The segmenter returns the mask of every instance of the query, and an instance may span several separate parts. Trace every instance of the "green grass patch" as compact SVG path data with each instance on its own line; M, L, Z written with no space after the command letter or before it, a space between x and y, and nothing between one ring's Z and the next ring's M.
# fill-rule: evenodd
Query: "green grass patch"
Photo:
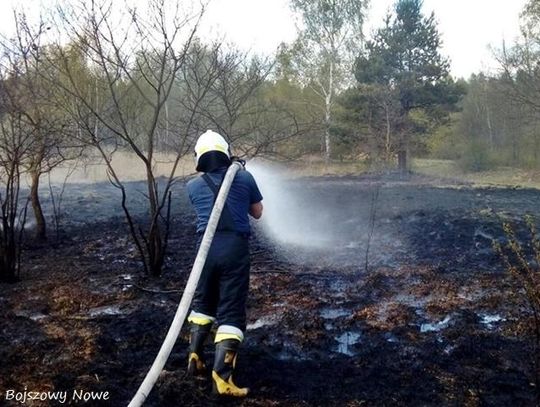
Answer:
M540 171L536 170L527 170L510 167L498 167L488 170L471 172L462 170L455 161L438 159L412 159L411 170L417 173L435 177L448 178L468 182L478 186L524 187L540 189Z

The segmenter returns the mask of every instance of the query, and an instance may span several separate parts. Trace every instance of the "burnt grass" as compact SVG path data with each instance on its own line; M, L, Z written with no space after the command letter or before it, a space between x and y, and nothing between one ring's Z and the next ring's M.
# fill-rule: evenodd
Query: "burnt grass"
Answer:
M524 189L477 188L467 185L437 186L438 181L418 176L405 180L377 176L304 178L290 183L320 214L328 207L338 209L330 218L334 227L332 245L318 249L273 244L258 226L252 239L252 272L248 311L248 331L238 362L237 382L253 389L249 398L228 405L257 406L342 406L419 405L428 406L536 405L533 341L530 330L531 317L523 291L503 268L491 245L494 240L505 243L502 221L510 221L526 242L525 213L535 214L540 206L540 191ZM109 391L110 401L90 402L84 405L126 406L147 372L167 332L195 257L194 218L181 183L175 189L171 236L166 265L160 279L144 276L120 210L116 190L107 184L69 185L64 197L64 218L61 235L43 244L26 240L20 283L0 285L0 404L21 405L4 401L7 389L37 391L82 389L95 392ZM185 376L187 333L185 329L145 406L203 406L222 403L211 398L209 380L191 380ZM375 220L366 269L365 262L372 197L378 191ZM130 203L141 215L143 196L136 193ZM212 363L212 345L207 345L207 356ZM132 192L143 184L131 183Z

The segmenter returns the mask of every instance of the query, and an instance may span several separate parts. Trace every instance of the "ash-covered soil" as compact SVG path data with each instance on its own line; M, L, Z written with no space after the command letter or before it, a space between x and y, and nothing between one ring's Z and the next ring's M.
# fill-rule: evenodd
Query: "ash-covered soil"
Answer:
M432 180L418 177L403 181L375 176L306 178L289 182L288 188L297 192L305 204L303 216L310 221L305 242L274 243L259 224L252 239L252 276L248 309L249 329L238 362L237 383L251 387L252 396L231 405L254 406L371 406L390 405L425 406L536 405L530 313L523 292L504 269L492 248L492 241L505 242L502 222L511 221L522 238L527 237L522 216L540 209L540 190L475 188L465 185L440 187ZM110 392L109 402L89 402L83 405L127 405L150 367L171 322L195 256L194 219L181 184L175 187L173 224L167 264L161 278L144 277L122 216L116 190L107 184L69 184L63 199L65 214L61 237L46 244L26 243L21 283L0 285L0 404L22 405L5 401L5 391L85 390ZM183 332L146 406L210 406L209 381L192 381L185 377L187 334ZM130 204L142 214L144 197L136 193ZM143 183L131 183L130 190L143 189ZM212 358L212 345L207 345L208 357Z

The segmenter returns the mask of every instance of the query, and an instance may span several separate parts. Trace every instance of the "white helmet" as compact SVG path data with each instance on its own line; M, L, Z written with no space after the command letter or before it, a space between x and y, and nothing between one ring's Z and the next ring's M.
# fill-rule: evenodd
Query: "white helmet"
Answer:
M221 152L227 155L227 158L230 158L229 144L226 141L221 135L211 130L208 130L200 136L197 141L195 147L196 158L197 164L202 155L210 151L216 151Z

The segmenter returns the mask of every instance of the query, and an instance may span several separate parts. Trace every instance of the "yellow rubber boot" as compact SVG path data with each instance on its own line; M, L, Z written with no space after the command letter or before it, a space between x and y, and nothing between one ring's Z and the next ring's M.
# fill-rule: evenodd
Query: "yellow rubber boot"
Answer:
M212 324L207 324L203 325L192 323L191 326L190 340L187 372L191 376L204 376L206 373L206 368L205 359L203 351L205 342L211 330Z
M233 339L227 339L217 343L216 348L214 365L212 373L213 385L213 393L220 396L241 397L245 397L249 392L249 388L241 388L236 385L233 380L233 374L236 364L237 353L240 341Z

